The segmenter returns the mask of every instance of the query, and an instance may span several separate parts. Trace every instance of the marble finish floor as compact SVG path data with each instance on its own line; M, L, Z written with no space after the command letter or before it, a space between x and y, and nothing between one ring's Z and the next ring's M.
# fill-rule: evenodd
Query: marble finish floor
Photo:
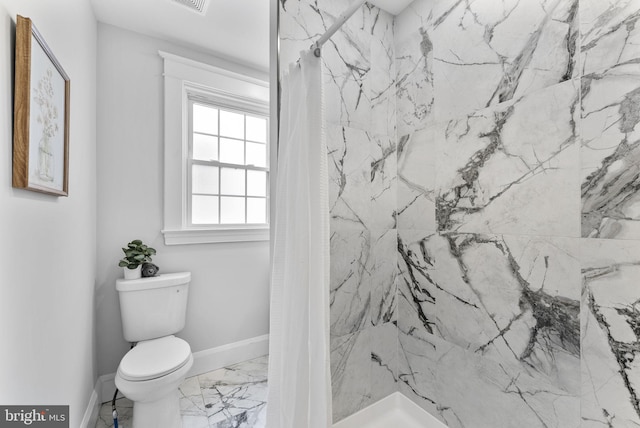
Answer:
M179 389L183 428L264 428L266 417L267 381L268 355L258 358L185 379ZM118 414L119 428L131 428L133 406L130 400L120 397L116 403ZM113 420L111 414L111 401L101 406L96 428L113 428Z

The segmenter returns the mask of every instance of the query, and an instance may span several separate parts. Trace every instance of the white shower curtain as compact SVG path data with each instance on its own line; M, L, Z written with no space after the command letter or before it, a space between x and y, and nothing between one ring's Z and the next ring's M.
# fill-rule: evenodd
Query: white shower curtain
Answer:
M268 375L267 428L326 428L331 426L331 395L329 349L329 219L326 144L323 134L322 88L320 59L309 52L302 52L299 64L291 65L282 82L281 105L276 194L275 235L271 284L271 308L269 370Z

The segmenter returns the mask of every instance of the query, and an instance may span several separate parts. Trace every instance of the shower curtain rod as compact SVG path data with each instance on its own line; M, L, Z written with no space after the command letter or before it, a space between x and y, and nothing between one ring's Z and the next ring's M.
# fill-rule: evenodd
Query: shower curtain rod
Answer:
M310 47L316 57L321 57L321 48L342 26L367 0L356 0L346 11L339 16L334 24Z

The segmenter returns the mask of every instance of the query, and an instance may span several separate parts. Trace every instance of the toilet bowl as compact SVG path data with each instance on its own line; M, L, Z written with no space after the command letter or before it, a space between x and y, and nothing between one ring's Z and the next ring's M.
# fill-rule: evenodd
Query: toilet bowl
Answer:
M133 402L133 428L182 428L178 390L194 362L189 343L172 335L182 330L185 324L188 289L191 277L190 273L186 272L132 280L116 280L116 287L119 296L124 336L127 341L137 343L121 360L115 378L116 387Z
M133 414L133 428L143 428L181 427L178 391L179 385L183 382L193 363L193 357L188 343L181 339L171 336L141 342L126 354L119 365L115 380L116 387L134 403Z

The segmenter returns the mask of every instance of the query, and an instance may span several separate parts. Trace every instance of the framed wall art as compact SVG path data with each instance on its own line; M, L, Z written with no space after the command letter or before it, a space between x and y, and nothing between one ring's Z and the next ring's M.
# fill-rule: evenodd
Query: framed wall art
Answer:
M46 43L29 18L18 16L16 26L14 114L13 171L13 187L60 196L68 196L69 109L70 79Z

